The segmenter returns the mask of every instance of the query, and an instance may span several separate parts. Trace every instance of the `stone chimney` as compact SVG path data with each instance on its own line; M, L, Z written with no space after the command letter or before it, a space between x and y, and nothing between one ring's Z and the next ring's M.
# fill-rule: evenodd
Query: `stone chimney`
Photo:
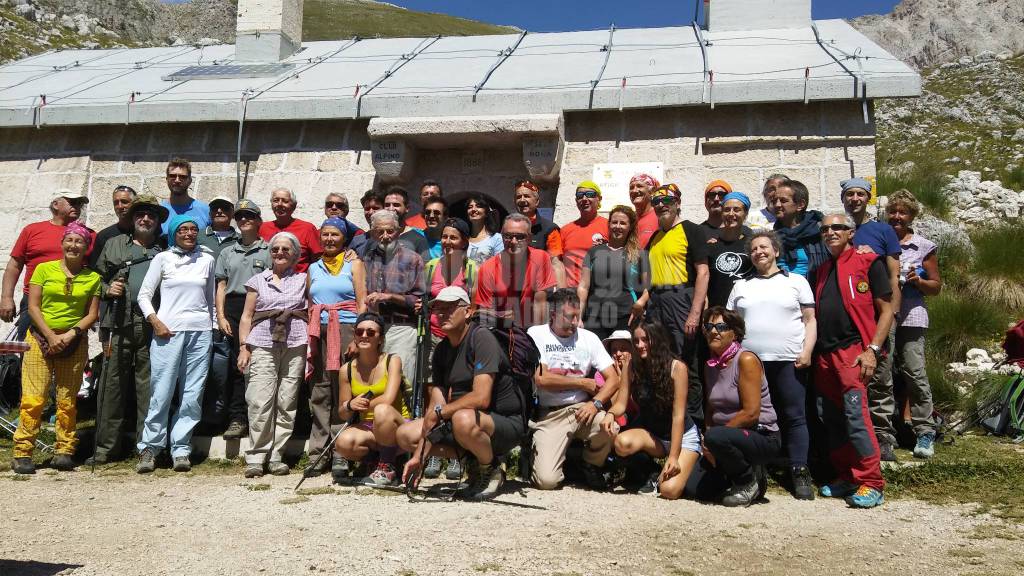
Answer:
M278 62L292 55L301 47L302 37L302 26L303 0L238 0L238 12L237 16L235 58L237 62L265 63Z
M705 11L705 19L708 31L717 32L794 28L807 28L811 26L811 0L706 0L704 7Z

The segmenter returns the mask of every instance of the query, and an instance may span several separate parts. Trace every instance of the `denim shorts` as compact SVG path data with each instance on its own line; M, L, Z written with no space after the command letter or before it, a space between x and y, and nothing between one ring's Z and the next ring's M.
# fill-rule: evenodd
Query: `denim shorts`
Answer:
M681 449L686 450L700 454L702 453L700 433L696 425L693 425L685 431L682 438ZM655 437L655 440L661 444L666 455L670 453L671 440Z

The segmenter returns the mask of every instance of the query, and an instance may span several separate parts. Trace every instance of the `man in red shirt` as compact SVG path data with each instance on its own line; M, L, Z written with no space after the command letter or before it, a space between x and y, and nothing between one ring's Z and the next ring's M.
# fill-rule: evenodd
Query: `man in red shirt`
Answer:
M580 271L584 257L590 248L595 245L607 242L608 236L608 219L598 215L601 198L600 188L593 181L584 181L577 186L575 197L580 216L577 220L561 228L563 255L563 263L565 270L567 287L575 287L579 284Z
M511 214L505 220L502 230L504 250L483 263L478 270L475 303L478 308L493 311L500 317L513 320L523 328L546 323L547 319L546 303L547 299L546 290L555 287L556 283L550 260L546 252L529 247L531 236L529 218L521 214Z
M639 173L631 178L629 185L629 193L631 201L638 217L637 229L639 246L645 249L651 237L660 229L657 215L651 204L651 192L660 186L658 180L647 174Z
M312 262L316 260L322 253L318 229L311 223L303 220L297 219L292 216L297 206L297 200L293 192L285 188L280 188L273 191L270 198L271 207L276 219L263 222L260 227L259 233L262 239L269 242L274 235L279 232L289 232L295 235L300 243L300 257L294 269L298 272L304 272Z
M65 228L70 223L79 219L82 209L88 202L87 196L81 192L62 188L54 194L50 203L51 219L30 224L22 229L11 251L10 259L4 273L0 298L0 320L11 322L15 315L14 291L19 277L24 268L23 295L18 311L20 315L17 323L19 339L23 338L30 323L30 318L26 312L29 281L37 265L43 262L61 259L63 255L61 246Z
M560 228L550 220L544 218L538 215L538 208L540 201L540 194L539 187L528 179L516 183L514 189L514 202L520 213L528 217L531 222L531 240L530 247L547 252L550 258L559 288L565 286L565 274L561 260L563 252Z
M425 208L428 198L436 197L443 198L443 193L440 183L429 179L422 182L420 189L420 194L421 200L420 204L421 208L420 212L407 217L405 220L405 226L413 228L417 228L421 230L426 230L427 226L422 209Z

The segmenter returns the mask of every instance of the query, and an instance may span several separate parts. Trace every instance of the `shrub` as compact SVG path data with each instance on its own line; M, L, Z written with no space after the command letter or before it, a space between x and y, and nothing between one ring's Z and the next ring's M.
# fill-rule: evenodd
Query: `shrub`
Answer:
M908 170L899 171L885 170L879 172L876 179L877 194L883 196L904 188L912 192L928 213L943 219L948 218L950 211L950 201L943 189L948 180L942 167L919 163Z
M974 251L967 280L968 291L974 296L987 300L997 307L1001 307L1007 315L1014 316L1024 309L1024 230L1020 226L1020 222L1006 222L996 226L978 229L970 234Z

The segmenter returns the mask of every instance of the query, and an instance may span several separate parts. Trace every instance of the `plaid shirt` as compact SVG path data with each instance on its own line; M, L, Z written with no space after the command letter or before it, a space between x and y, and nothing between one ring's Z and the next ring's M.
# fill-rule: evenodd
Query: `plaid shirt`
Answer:
M423 260L416 252L398 244L394 254L389 260L385 261L385 255L376 249L371 249L365 254L367 294L378 292L404 295L405 303L402 305L390 303L381 304L377 312L389 323L408 324L416 322L415 303L420 300L424 293Z

